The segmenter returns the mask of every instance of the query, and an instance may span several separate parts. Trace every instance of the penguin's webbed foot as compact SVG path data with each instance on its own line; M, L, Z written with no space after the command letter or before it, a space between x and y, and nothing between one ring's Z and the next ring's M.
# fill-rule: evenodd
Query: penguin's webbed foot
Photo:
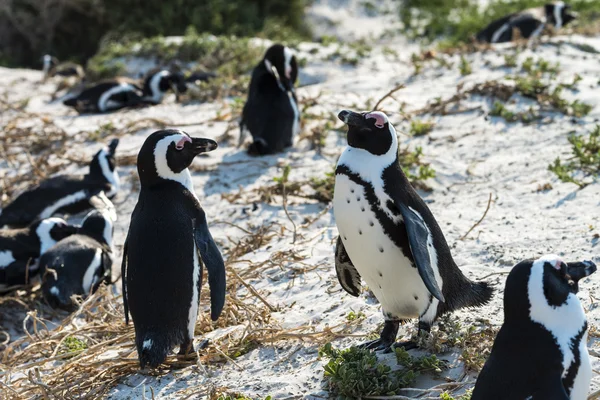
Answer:
M418 347L417 343L413 341L406 341L404 342L397 342L393 344L392 345L387 351L384 351L384 353L388 353L393 351L397 348L402 348L407 351Z
M391 351L391 346L394 344L393 341L389 341L382 338L372 340L361 344L356 347L362 349L378 351L384 351L385 354Z
M367 342L359 346L360 348L378 351L384 351L384 353L388 353L392 351L392 346L395 342L399 327L401 321L386 320L382 331L379 339Z

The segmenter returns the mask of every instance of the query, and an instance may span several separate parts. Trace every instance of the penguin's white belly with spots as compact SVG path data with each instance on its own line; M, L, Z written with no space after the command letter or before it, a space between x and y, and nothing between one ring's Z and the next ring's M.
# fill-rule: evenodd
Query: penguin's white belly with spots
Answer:
M580 363L570 395L570 399L573 400L586 399L588 395L590 383L592 378L593 372L589 357L587 345L588 334L586 332L583 336L579 345Z
M386 319L398 319L417 318L426 312L430 304L430 295L417 270L410 261L386 234L366 198L363 186L352 181L347 175L337 174L335 184L333 206L337 226L345 248L354 266L379 301Z

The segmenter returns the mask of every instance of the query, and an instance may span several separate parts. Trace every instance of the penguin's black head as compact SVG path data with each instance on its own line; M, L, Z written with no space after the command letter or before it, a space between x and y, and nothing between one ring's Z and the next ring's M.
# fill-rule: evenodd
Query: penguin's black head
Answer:
M116 164L116 149L120 139L113 139L106 148L103 148L95 154L89 166L91 175L98 178L103 177L108 180L115 174Z
M177 94L181 93L185 93L187 91L187 87L185 77L183 73L179 71L171 72L166 77L161 80L160 87L161 91L166 92L170 88Z
M42 254L59 241L73 234L77 233L77 227L69 224L64 220L60 218L52 217L33 222L30 226L30 231L33 231L38 238L40 245L40 254Z
M553 3L547 4L544 6L546 15L549 22L557 29L561 28L577 18L577 13L572 11L571 10L571 6L561 1Z
M526 260L516 265L511 271L507 280L504 301L506 318L521 314L532 318L536 318L550 308L560 307L566 303L569 296L578 292L578 280L588 276L595 272L597 268L593 262L589 261L566 263L556 255L546 255L536 260Z
M146 139L138 155L137 164L138 172L142 186L151 186L159 182L163 179L171 179L185 184L189 179L189 172L187 169L197 155L205 152L209 152L217 148L217 144L214 140L203 138L192 138L184 131L173 129L168 129L155 132Z
M78 230L78 233L86 235L95 239L101 243L112 246L112 239L114 231L113 222L112 218L109 212L107 211L94 210L87 214Z
M396 152L398 146L396 132L393 126L389 121L387 116L383 112L377 111L357 113L349 110L343 110L338 114L338 118L348 126L348 133L347 138L349 147L365 150L374 155L383 155L387 153L392 149Z
M268 72L274 76L280 88L284 91L292 91L298 75L298 69L295 56L289 48L280 44L274 44L267 50L263 59L264 65Z

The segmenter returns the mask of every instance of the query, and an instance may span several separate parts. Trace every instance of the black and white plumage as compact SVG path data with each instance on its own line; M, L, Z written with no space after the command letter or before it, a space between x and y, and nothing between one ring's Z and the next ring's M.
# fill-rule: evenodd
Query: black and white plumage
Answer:
M188 84L192 84L197 85L204 82L208 82L218 77L217 73L211 72L203 71L199 70L201 71L196 71L192 72L185 76L185 82Z
M40 257L39 266L43 274L42 291L45 298L51 306L66 309L71 309L73 305L71 295L78 295L85 296L95 292L103 281L109 284L111 280L113 260L112 240L113 234L113 219L108 213L104 213L94 210L86 216L78 230L77 234L71 235L55 244Z
M401 169L398 158L398 143L395 129L383 112L359 113L343 110L338 117L348 125L348 144L337 164L333 203L335 219L339 232L335 259L337 276L343 288L353 296L359 296L362 277L381 304L386 323L380 339L367 344L368 348L389 350L395 339L401 322L411 318L419 318L419 328L428 331L433 323L441 314L465 307L481 306L490 300L493 290L484 282L474 283L464 276L454 261L441 229L427 206L412 187Z
M29 227L13 229L0 229L0 287L26 284L39 270L37 262L38 257L59 241L77 232L77 227L68 224L61 218L48 218L32 223Z
M248 97L243 109L240 125L240 145L242 144L249 130L254 140L247 151L254 155L270 154L283 151L284 149L293 145L294 136L298 134L300 129L300 115L294 88L298 73L296 58L290 49L280 44L275 44L268 49L262 61L254 68L249 88Z
M85 74L82 66L76 63L68 62L60 63L58 59L48 54L45 54L42 59L43 63L43 67L44 79L50 78L55 76L68 77L73 77L84 78Z
M94 207L90 200L104 194L109 198L113 198L116 194L120 185L119 177L116 168L116 160L115 153L119 140L114 138L107 147L100 150L95 154L89 166L89 173L85 175L61 175L44 180L37 186L21 194L4 208L0 213L0 227L5 225L19 227L30 224L33 220L47 218L58 213L78 213Z
M576 294L578 290L578 281L596 271L596 265L590 261L565 263L556 255L547 255L535 260L526 260L516 265L511 271L507 279L504 295L504 322L495 340L491 353L480 373L471 400L508 400L519 399L542 400L587 400L592 373L587 344L588 325L584 310Z
M148 72L141 83L131 79L121 77L102 81L91 86L63 101L64 105L73 107L80 113L100 113L113 111L128 107L134 107L146 104L157 104L161 103L166 93L172 88L176 93L184 93L187 89L183 74L179 72L172 72L166 69L159 68Z
M141 186L139 198L131 217L131 221L123 252L122 275L126 324L130 311L135 327L137 348L141 369L148 365L153 369L164 361L168 353L176 346L180 346L179 354L184 356L193 351L194 329L199 308L203 266L207 267L211 296L211 319L216 320L223 309L225 298L225 269L223 259L209 231L205 214L195 193L188 168L197 154L214 150L218 144L210 139L192 138L185 132L177 130L164 130L155 132L146 139L138 155L137 165Z
M552 26L558 30L578 17L576 13L570 11L570 5L560 2L546 4L542 7L534 8L511 14L492 22L485 28L477 34L477 40L481 42L494 43L508 42L515 39L515 30L518 34L518 37L534 39L541 34L546 26Z

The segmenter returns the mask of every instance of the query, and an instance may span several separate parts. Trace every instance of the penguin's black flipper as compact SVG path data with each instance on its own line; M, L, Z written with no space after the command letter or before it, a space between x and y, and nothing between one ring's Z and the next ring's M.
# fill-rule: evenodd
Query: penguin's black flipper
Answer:
M554 374L544 381L546 382L541 385L541 389L535 392L531 398L533 400L569 400L570 398L566 391L562 382L562 376L558 371Z
M213 239L208 228L207 221L202 211L199 220L194 219L193 222L195 243L197 248L200 253L203 264L207 267L209 283L211 294L211 320L216 321L220 315L224 306L226 289L226 274L224 262L222 256Z
M123 301L125 318L126 322L126 326L128 324L129 316L128 311L129 313L128 306L127 298L126 281L127 263L128 259L128 235L123 246L122 264L121 267L122 291Z
M346 251L340 236L338 236L335 253L335 263L336 273L339 281L344 290L353 296L358 297L361 291L361 279L360 275L352 263Z
M425 285L431 294L441 302L445 302L444 297L437 283L431 263L430 253L428 248L430 243L432 248L433 239L430 231L421 216L403 203L398 201L396 203L403 217L409 240L410 248L416 265L420 275Z

